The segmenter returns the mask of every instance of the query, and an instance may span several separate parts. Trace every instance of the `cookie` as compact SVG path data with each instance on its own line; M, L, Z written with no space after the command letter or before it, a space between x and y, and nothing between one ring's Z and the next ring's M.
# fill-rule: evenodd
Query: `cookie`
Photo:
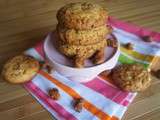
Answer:
M106 45L106 40L104 39L99 42L94 44L86 45L73 45L63 44L65 45L60 44L58 47L59 51L65 55L69 57L72 57L77 56L75 57L86 59L90 57L96 52L97 52L97 50L103 49Z
M122 89L123 90L131 92L135 92L142 91L149 87L150 83L151 83L151 79L149 71L142 66L143 65L137 64L124 64L126 65L122 65L118 66L114 71L113 69L112 77L116 85Z
M3 68L2 73L3 78L7 81L11 83L22 83L26 82L30 80L35 76L39 69L40 68L39 63L38 61L33 58L29 56L23 55L18 55L7 61Z
M105 25L108 15L107 11L102 7L99 5L91 3L83 2L80 2L76 3L71 3L66 5L60 9L57 13L57 17L59 24L60 24L68 28L72 29L76 29L80 30L89 29L97 27L104 25Z
M99 42L99 40L104 39L108 33L109 34L111 32L109 28L108 29L105 25L103 26L99 26L101 27L94 28L87 30L82 30L70 29L62 27L59 24L57 27L57 33L60 39L63 43L64 44L79 45L87 45Z

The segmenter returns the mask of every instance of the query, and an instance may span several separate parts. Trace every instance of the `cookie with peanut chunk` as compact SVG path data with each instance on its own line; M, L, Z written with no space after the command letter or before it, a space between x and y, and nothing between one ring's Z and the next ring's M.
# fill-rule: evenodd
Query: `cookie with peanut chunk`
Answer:
M23 55L20 55L16 56L7 61L2 70L2 75L5 80L11 83L16 83L14 84L22 83L26 82L30 80L36 75L40 68L39 62L32 57L31 56Z
M123 90L131 92L135 92L142 91L149 87L149 86L151 82L151 78L149 70L145 69L142 65L138 64L123 64L125 65L121 65L114 69L116 70L113 70L112 77L116 85L119 87Z

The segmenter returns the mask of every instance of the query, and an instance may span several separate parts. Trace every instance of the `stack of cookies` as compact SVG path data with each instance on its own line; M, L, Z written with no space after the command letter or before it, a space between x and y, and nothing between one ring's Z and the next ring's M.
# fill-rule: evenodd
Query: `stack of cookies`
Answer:
M72 58L74 61L74 65L79 68L84 66L84 60L92 57L95 64L99 64L103 62L104 62L104 49L107 44L106 39L106 35L111 33L110 28L106 26L106 22L108 15L106 10L102 7L96 4L88 3L84 3L78 2L80 3L71 3L66 5L59 10L57 14L58 23L57 27L58 45L58 50L62 53L68 57Z

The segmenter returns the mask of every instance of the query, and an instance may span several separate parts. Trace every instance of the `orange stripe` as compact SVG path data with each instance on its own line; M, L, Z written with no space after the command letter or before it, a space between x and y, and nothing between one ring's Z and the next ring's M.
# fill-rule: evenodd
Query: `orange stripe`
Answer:
M59 87L75 99L76 98L82 98L78 93L71 88L67 86L59 81L53 78L48 74L43 71L39 71L39 75L40 74L45 77ZM115 117L111 117L105 113L89 102L90 101L85 100L84 104L84 108L91 112L91 113L99 118L99 119L104 120L117 120L119 119Z

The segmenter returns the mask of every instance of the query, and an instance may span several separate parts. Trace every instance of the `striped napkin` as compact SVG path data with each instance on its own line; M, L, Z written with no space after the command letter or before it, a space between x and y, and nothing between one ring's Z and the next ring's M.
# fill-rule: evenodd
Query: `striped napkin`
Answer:
M51 75L44 71L42 69L34 78L33 80L28 82L23 85L37 100L41 104L58 120L120 120L127 109L129 105L135 97L137 93L131 93L122 91L112 84L111 79L106 76L102 75L97 76L97 77L90 81L85 83L79 83L68 79L64 77L55 71ZM114 30L113 34L115 35L122 44L128 43L129 42L134 44L134 50L128 50L121 46L121 54L119 58L119 64L134 63L140 63L147 67L151 64L153 59L160 56L160 43L157 42L160 41L160 33L153 32L133 25L128 24L110 17L109 19L110 23ZM45 60L45 54L43 48L43 41L32 48L28 49L25 53L32 56L41 61ZM72 105L74 98L83 98L85 102L84 101L84 106L83 111L79 113L74 110ZM59 90L61 97L58 101L55 101L50 98L48 94L48 90L52 88L56 88ZM149 43L145 42L140 38L143 36L151 36L155 41Z

